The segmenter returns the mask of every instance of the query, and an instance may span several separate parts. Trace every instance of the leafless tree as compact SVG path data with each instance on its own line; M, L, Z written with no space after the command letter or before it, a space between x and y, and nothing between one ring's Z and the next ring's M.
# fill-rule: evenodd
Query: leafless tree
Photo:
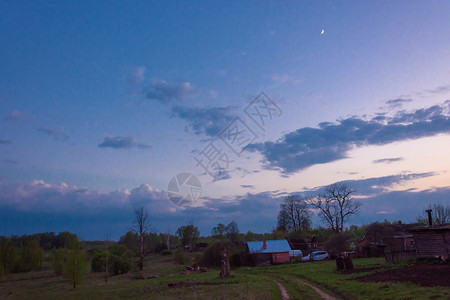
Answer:
M168 225L167 230L166 242L167 250L171 250L170 249L171 244L170 246L171 231L172 233L171 227L172 226Z
M144 210L143 206L139 208L135 209L135 219L132 230L139 235L139 243L140 255L139 268L142 272L143 269L144 253L144 237L149 227L149 220L148 213Z
M435 224L444 224L450 222L450 206L448 205L444 206L443 204L437 203L433 203L435 204L430 205L425 209L423 211L422 215L419 215L417 218L418 223L423 224L428 224L428 218L426 210L432 210L432 223Z
M329 186L326 188L324 193L310 200L309 202L314 208L318 210L318 215L328 226L331 229L337 234L339 234L343 232L345 222L353 215L357 214L361 205L361 202L357 201L352 198L352 194L356 191L346 185L337 183Z
M106 235L106 242L105 259L105 284L108 284L108 277L109 273L108 266L108 254L109 236L110 236L108 232Z
M280 206L280 211L278 217L278 229L285 231L298 231L308 229L310 225L310 213L307 207L307 202L298 195L292 195L285 197Z

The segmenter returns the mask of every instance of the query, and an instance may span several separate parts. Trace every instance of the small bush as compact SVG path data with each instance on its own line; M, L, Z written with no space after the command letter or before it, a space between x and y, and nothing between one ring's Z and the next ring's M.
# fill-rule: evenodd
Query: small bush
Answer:
M302 262L302 256L300 255L298 256L296 256L291 259L291 262L294 263L298 263Z
M336 255L340 253L341 252L348 250L348 246L349 246L348 240L350 239L350 236L342 235L336 235L332 237L324 244L325 249L332 255Z
M172 251L170 250L164 249L164 251L163 249L161 253L163 256L167 256L172 254Z
M201 252L196 252L194 255L194 263L199 264L201 263L203 257L203 253Z
M114 246L111 250L108 250L108 271L115 275L124 274L128 273L132 267L132 259L131 251L127 249L124 245ZM105 272L106 258L106 251L95 253L92 259L91 264L91 270L94 272Z
M55 275L62 275L63 272L66 255L65 248L60 248L58 249L53 249L50 254L50 259Z
M104 272L105 270L105 257L104 252L101 252L99 251L95 253L91 261L91 268L92 272Z
M178 264L182 265L187 264L189 259L188 254L181 250L179 250L174 253L174 261Z
M220 267L221 265L221 260L223 257L223 253L225 249L231 257L231 255L233 246L233 244L228 240L219 240L208 246L204 252L201 260L201 264L206 266L209 267Z

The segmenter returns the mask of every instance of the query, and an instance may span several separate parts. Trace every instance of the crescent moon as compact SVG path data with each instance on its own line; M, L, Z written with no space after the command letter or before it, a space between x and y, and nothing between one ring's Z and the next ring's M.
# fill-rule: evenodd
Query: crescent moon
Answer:
M324 29L322 29L321 34L322 36L324 33Z

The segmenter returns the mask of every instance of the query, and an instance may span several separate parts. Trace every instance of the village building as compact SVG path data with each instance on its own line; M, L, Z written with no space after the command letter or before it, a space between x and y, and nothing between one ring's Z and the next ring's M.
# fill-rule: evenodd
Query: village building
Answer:
M316 237L305 237L303 238L286 238L292 250L301 250L303 254L304 255L308 254L312 251L316 250L320 250L323 248L323 244L319 242L318 238Z
M366 257L384 257L386 252L409 251L415 251L415 243L413 234L408 231L415 225L407 224L403 224L400 222L397 224L377 224L368 228L368 229L360 241L359 240L357 250L359 255Z
M289 254L291 250L291 248L287 240L283 239L284 240L268 240L247 242L247 247L248 253L255 266L259 266L277 264L288 263L290 262L290 258Z
M449 259L450 255L450 223L440 225L422 226L418 226L413 228L409 230L413 235L417 251L417 257L439 257L443 259Z

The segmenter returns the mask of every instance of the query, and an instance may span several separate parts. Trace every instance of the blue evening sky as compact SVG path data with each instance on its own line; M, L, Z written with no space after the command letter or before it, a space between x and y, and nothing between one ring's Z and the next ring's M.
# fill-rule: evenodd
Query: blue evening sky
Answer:
M448 204L450 200L450 119L450 2L443 1L118 1L1 1L0 6L0 225L0 235L69 230L87 239L102 239L107 233L117 239L128 230L133 219L133 208L143 205L149 212L154 230L163 232L191 221L206 235L216 223L235 220L243 231L268 232L275 224L280 199L290 193L310 193L332 183L344 181L356 188L363 204L361 211L350 223L361 224L385 219L412 222L425 206L434 202ZM167 198L168 182L181 171L197 175L202 183L202 198L191 207L175 207ZM237 156L218 139L220 132L238 115L258 136ZM194 159L211 141L215 141L232 160L215 181L198 166ZM263 91L281 109L282 115L267 120L264 130L255 126L243 111ZM321 225L316 217L313 224Z

